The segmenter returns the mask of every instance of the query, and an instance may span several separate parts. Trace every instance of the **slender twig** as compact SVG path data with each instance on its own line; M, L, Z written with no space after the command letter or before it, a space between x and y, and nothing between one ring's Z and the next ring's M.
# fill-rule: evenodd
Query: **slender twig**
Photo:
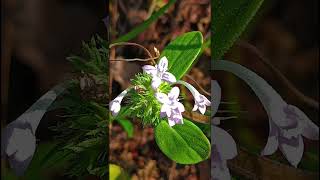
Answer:
M158 57L146 58L148 59L133 58L132 59L120 58L114 59L110 58L109 61L126 61L130 62L135 61L140 61L144 62L157 59L160 57L156 56Z
M148 54L149 58L147 59L133 58L135 59L108 59L111 61L147 61L152 60L150 61L154 64L156 64L155 59L159 58L157 57L153 57L149 50L143 46L139 44L131 42L119 42L121 43L116 43L110 44L109 48L111 48L117 46L135 46L141 48Z
M303 102L311 107L312 107L318 110L319 108L319 103L315 100L311 98L306 96L301 92L284 76L277 68L273 66L269 59L264 56L256 47L247 42L241 41L240 40L237 44L241 47L248 49L248 50L256 55L260 61L270 69L285 85L301 102Z

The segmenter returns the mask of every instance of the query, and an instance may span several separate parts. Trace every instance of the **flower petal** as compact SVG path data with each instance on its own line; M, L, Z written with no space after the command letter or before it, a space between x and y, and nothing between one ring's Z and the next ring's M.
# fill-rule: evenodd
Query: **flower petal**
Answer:
M211 102L204 96L204 101L206 106L211 106Z
M149 65L144 65L142 68L144 72L153 76L155 76L157 74L157 70L156 67Z
M204 104L203 106L199 106L198 108L201 114L205 114L206 110L206 106Z
M168 120L176 122L174 123L176 124L183 124L183 118L181 114L182 113L175 114L177 113L172 113L170 117L168 117Z
M157 66L157 70L160 72L162 72L162 73L167 71L168 67L168 61L166 57L165 56L161 58Z
M171 114L171 111L170 106L166 105L168 104L163 104L160 111L161 113L165 113L165 114L168 118Z
M269 122L269 136L267 142L267 143L264 149L261 153L261 155L270 155L274 153L278 148L279 144L278 139L279 131L275 124L271 119Z
M193 108L192 111L196 111L198 108L198 107L197 103L195 103Z
M178 87L173 87L169 93L168 92L168 96L169 100L173 101L177 99L179 95L180 91Z
M168 102L168 96L167 95L163 93L157 92L155 95L155 96L160 103L164 104Z
M119 102L117 101L112 101L110 104L110 110L113 116L116 116L119 112L121 108L121 106Z
M175 121L172 119L168 118L169 127L170 125L171 127L175 125Z
M285 139L287 138L281 138L280 145L279 144L280 149L283 153L286 158L293 166L297 167L297 166L301 160L303 154L304 148L304 146L303 141L301 136L298 136L298 138L293 138L290 140ZM289 141L294 141L292 142Z
M163 72L162 79L163 80L167 82L172 83L176 82L176 79L174 75L169 72L165 72L164 74Z
M179 102L176 103L176 104L179 111L180 112L184 112L185 110L185 108L183 104Z
M36 138L31 129L22 126L24 126L25 125L19 124L20 127L13 127L8 131L10 137L5 145L2 141L1 148L5 149L6 156L7 155L9 160L10 166L13 170L17 176L22 176L28 167L31 161L36 148ZM14 152L13 154L11 153Z
M277 136L269 136L267 142L266 146L265 147L261 153L261 155L270 155L272 154L277 150L278 146L279 145Z
M212 125L211 126L211 131L212 143L216 145L217 150L220 155L222 160L225 160L234 158L237 154L237 147L235 142L231 135L229 134L224 130L216 126Z
M158 90L156 89L160 86L161 82L161 79L159 77L155 76L154 76L152 80L152 81L151 85L154 90Z
M212 180L231 180L231 176L228 168L227 165L226 161L225 160L221 162L217 162L213 161L211 163L211 176Z
M301 124L302 124L302 135L307 138L313 140L319 140L319 127L308 118L307 115L298 108L296 106L290 105L288 105L294 109L299 119Z

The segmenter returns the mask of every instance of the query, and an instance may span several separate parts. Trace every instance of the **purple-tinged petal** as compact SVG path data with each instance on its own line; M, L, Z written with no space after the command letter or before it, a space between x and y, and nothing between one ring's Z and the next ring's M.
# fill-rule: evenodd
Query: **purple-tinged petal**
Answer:
M173 101L177 99L179 95L180 91L178 87L173 87L169 93L168 92L168 96L169 100Z
M168 118L168 123L170 127L171 125L171 127L175 125L175 121L172 119Z
M274 153L274 151L275 153L277 149L279 144L278 141L278 137L276 136L269 136L267 142L267 143L264 149L261 153L261 155L270 155Z
M292 105L288 105L294 109L302 126L302 135L307 138L313 140L319 140L319 127L310 120L304 112L303 112L298 108Z
M163 104L161 108L161 113L166 113L166 116L169 117L171 116L171 111L170 106L166 105L168 104Z
M185 110L185 108L183 104L179 102L176 102L177 107L179 111L180 112L184 112Z
M166 57L162 57L159 62L157 66L158 71L164 73L162 72L166 72L168 68L168 61Z
M153 76L155 76L157 74L157 70L156 67L149 65L144 65L142 68L144 72Z
M297 167L297 166L301 160L303 154L304 148L303 140L301 136L298 136L298 138L291 138L290 140L285 138L280 138L279 140L280 142L279 147L282 152L286 158L293 166Z
M160 103L164 104L168 102L168 96L166 94L158 92L158 93L155 94L155 95L157 99Z
M311 121L306 121L303 126L302 133L303 136L311 140L319 140L319 127Z
M183 124L183 119L182 121L183 118L181 114L178 114L172 113L170 117L168 117L169 122L170 121L174 121L176 125L177 124Z
M214 180L227 180L231 179L231 178L228 167L227 166L226 160L222 159L220 153L219 153L215 144L212 144L211 169L211 178Z
M221 162L223 163L212 162L211 165L211 176L212 180L231 180L231 176L228 168L227 165L226 161Z
M170 83L175 83L176 81L176 79L174 75L168 72L165 72L164 74L163 72L162 79L163 80Z
M113 116L116 116L119 112L121 108L120 102L116 100L115 101L111 101L110 106L110 110Z
M154 90L158 90L156 89L160 86L161 82L161 79L159 77L155 76L154 76L152 80L152 81L151 85Z
M231 135L229 134L224 130L213 125L211 125L211 135L213 144L215 144L217 148L217 150L221 157L221 159L225 160L234 158L237 154L237 147L235 142Z
M8 156L10 166L14 171L16 175L21 176L23 175L29 165L31 161L36 148L36 138L31 129L30 126L22 127L25 125L21 124L15 123L10 127L11 128L5 129L5 134L2 134L2 138L5 136L9 136L10 137L6 140L2 140L1 145L1 150L3 154Z
M276 126L274 122L270 121L269 122L269 136L267 142L267 143L264 149L261 153L261 155L270 155L274 153L278 148L279 144L278 140L279 130Z

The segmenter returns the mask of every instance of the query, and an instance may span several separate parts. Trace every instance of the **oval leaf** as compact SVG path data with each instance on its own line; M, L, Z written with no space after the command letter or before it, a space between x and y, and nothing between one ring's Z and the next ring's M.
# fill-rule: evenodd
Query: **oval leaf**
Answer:
M225 0L223 1L212 1L212 19L211 28L213 33L212 38L212 56L213 60L220 59L224 54L232 45L237 38L238 38L249 22L256 13L264 0L241 0L237 1L231 0Z
M161 57L166 56L169 62L169 72L170 72L175 75L176 79L180 79L184 74L188 72L197 56L201 50L203 41L203 37L200 31L193 31L193 32L189 32L177 37L177 38L167 45L165 49L163 51L161 55Z
M210 154L210 150L211 148L209 140L207 138L199 128L191 122L185 119L184 120L184 124L179 124L172 127L165 121L161 121L157 127L156 125L155 132L155 136L156 142L163 153L171 159L181 164L194 164L204 160L208 158Z

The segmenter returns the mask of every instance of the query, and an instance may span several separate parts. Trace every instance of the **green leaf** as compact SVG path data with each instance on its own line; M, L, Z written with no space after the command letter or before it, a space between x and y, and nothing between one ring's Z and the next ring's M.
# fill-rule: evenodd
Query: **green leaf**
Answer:
M196 59L202 48L203 38L201 32L197 31L192 31L194 32L189 32L177 37L177 38L166 46L161 55L161 57L166 56L169 62L169 72L170 72L175 75L176 78L179 79L190 69L195 59Z
M222 0L214 1L212 0L212 21L211 28L213 33L212 38L212 56L213 60L220 59L228 49L229 49L244 30L261 5L264 0L240 0L236 1L232 0Z
M120 118L120 119L118 118L116 119L115 119L124 129L127 133L129 138L133 137L134 128L132 123L131 122L131 121L124 119Z
M137 36L144 31L154 22L162 15L163 15L170 6L176 2L176 0L170 0L167 4L160 9L158 10L160 11L155 12L146 20L141 24L139 25L128 33L120 37L113 42L112 41L112 45L114 43L125 42L129 41Z
M166 121L161 121L157 127L156 125L155 132L155 136L156 142L163 153L171 159L181 164L194 164L204 160L208 158L210 154L210 148L211 150L210 142L199 128L191 122L185 119L184 120L184 124L180 124L170 127Z

